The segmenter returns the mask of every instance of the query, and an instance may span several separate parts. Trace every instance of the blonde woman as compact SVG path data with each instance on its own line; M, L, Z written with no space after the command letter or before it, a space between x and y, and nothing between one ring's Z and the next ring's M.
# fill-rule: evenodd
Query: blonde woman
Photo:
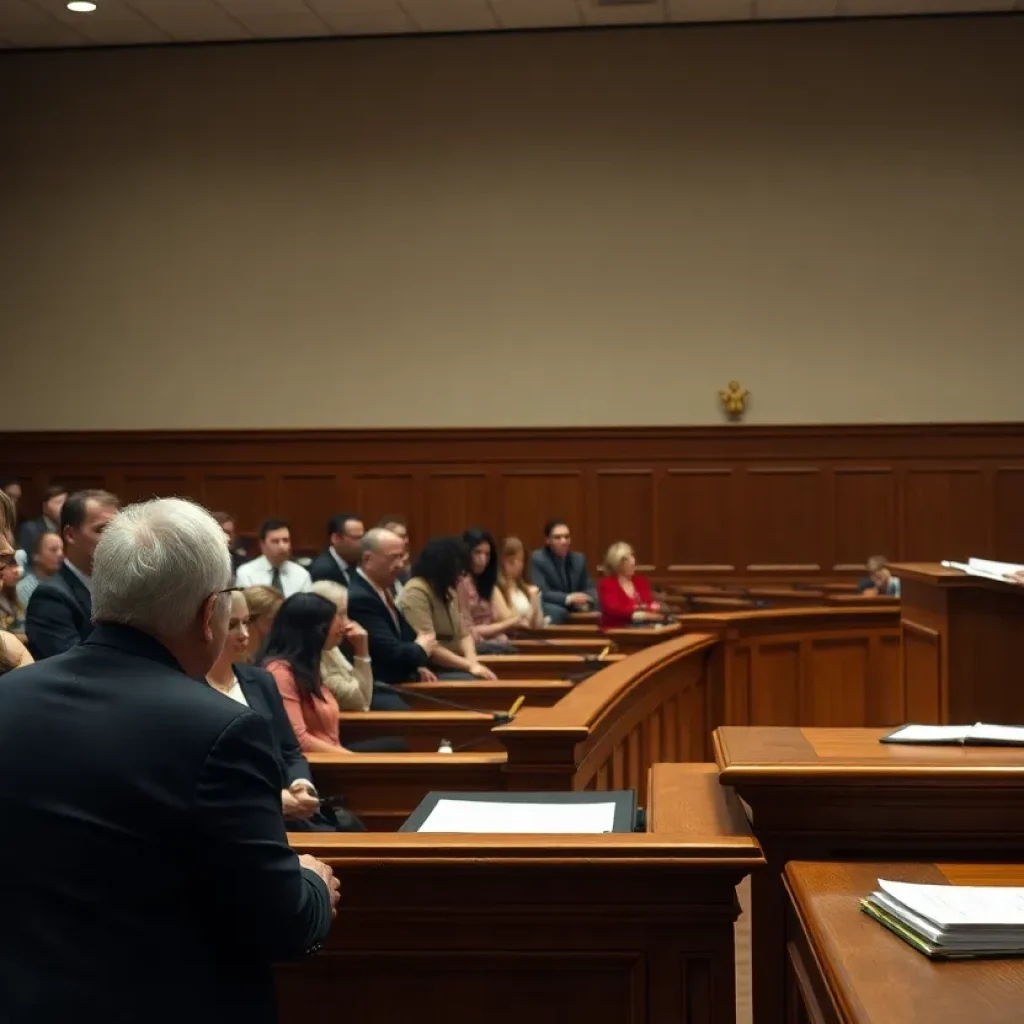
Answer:
M12 540L15 517L15 509L14 502L6 492L0 490L0 566L5 568L10 565L17 566ZM21 641L11 633L0 632L0 676L10 671L33 663L33 659Z
M348 597L347 588L333 581L321 580L313 584L310 591L332 602L336 609L336 620L340 620L341 638L348 641L354 653L354 664L349 662L337 646L323 650L320 662L321 681L334 695L341 711L368 711L373 698L373 675L368 649L368 638L365 630L347 616Z
M636 562L633 550L626 542L616 542L609 547L605 559L606 575L600 580L598 589L601 612L600 629L626 628L632 625L664 621L664 609L654 600L649 583L644 577L635 574Z
M247 663L255 663L269 633L275 617L284 601L283 595L278 591L268 586L256 585L242 589L249 614L248 632L249 636L247 649L243 660Z
M526 554L524 543L517 537L512 536L505 539L502 545L500 564L497 579L497 587L511 612L519 616L521 622L526 628L535 629L542 628L545 624L544 616L541 608L541 597L539 588L527 582L524 577Z

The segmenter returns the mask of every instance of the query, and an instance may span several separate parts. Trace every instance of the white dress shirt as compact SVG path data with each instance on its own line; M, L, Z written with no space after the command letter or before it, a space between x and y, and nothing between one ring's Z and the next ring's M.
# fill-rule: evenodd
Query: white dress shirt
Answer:
M272 586L273 569L267 558L263 555L240 566L236 574L236 585L240 588L259 585ZM279 568L281 588L284 598L289 597L296 593L309 591L312 584L309 572L295 561L286 561Z

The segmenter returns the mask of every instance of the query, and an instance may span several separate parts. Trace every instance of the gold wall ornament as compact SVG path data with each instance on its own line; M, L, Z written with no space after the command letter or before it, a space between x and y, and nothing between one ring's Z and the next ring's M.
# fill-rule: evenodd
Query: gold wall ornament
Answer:
M741 418L746 410L747 401L751 393L734 380L729 382L727 387L719 391L719 397L726 414L731 418L736 419Z

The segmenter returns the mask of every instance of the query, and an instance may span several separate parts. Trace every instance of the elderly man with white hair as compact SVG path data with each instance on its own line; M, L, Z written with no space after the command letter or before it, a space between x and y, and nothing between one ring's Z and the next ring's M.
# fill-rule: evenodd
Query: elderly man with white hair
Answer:
M164 499L128 507L111 521L96 549L91 587L95 629L85 642L58 656L9 674L0 688L0 817L22 837L0 843L0 988L4 1020L45 1024L81 1019L176 1024L269 1024L276 1019L270 964L316 951L327 935L339 890L330 868L310 857L298 858L288 845L281 810L281 779L265 719L200 682L224 645L231 563L221 528L207 512L186 500Z

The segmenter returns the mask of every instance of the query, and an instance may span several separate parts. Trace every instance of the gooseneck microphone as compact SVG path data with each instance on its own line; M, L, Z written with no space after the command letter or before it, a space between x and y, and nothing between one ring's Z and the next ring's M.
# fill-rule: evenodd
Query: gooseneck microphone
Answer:
M375 685L386 691L408 699L414 697L418 699L455 710L480 714L490 716L495 723L506 724L512 721L517 710L524 698L520 698L509 712L495 712L465 705L429 694L415 691L410 691L382 682L376 682Z

